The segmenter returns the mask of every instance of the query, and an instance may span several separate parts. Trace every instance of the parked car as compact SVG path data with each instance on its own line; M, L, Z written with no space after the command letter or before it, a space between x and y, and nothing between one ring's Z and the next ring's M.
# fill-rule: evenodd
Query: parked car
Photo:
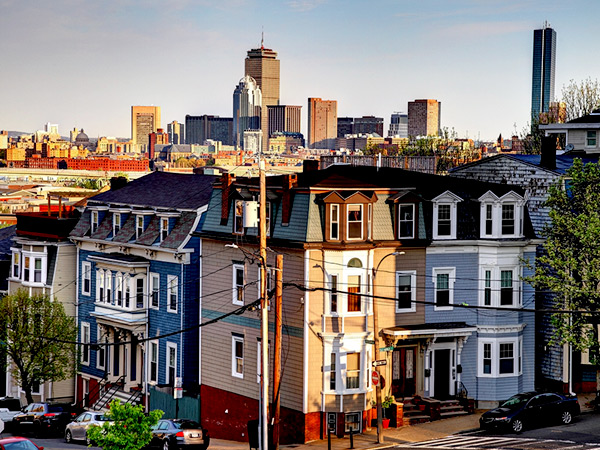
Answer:
M553 393L525 392L515 395L504 402L499 407L486 412L480 417L480 428L485 429L496 429L501 428L511 430L517 433L521 432L525 427L536 425L546 425L553 421L568 424L572 422L574 416L580 414L580 407L576 396Z
M202 428L200 424L192 420L184 419L165 419L158 422L151 432L153 436L148 448L157 448L165 450L174 449L192 449L205 450L209 445L210 441L210 437L207 431Z
M44 450L44 447L38 446L28 439L23 437L10 437L12 438L0 439L0 449L5 450Z
M91 444L91 442L87 436L87 432L91 426L101 426L109 420L102 412L92 411L85 411L78 416L75 420L66 425L64 437L66 443L70 443L73 441L85 441L87 446Z
M0 397L0 418L4 423L6 431L10 430L12 426L12 421L14 416L21 413L21 404L19 399L10 397Z
M71 405L59 403L35 402L26 406L21 413L14 416L13 420L14 430L32 429L36 436L39 436L50 433L57 433L62 435L66 426L73 418L76 414L71 411Z

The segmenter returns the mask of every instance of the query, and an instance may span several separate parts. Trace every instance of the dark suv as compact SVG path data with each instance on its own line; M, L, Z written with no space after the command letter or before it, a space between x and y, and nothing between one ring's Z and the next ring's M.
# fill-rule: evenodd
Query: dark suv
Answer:
M26 406L20 414L16 415L13 419L14 430L20 430L31 429L38 436L50 433L60 434L64 433L65 426L71 421L76 414L71 411L71 405L59 403L35 402Z

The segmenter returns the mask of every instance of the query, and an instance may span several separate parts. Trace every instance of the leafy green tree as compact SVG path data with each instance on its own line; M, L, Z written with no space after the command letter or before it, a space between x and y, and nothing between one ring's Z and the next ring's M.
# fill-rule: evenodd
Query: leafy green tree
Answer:
M47 295L30 295L24 290L19 290L0 299L0 335L4 337L2 344L9 359L0 361L3 369L9 371L24 391L28 404L33 402L32 391L35 384L50 381L59 381L74 376L76 356L75 345L71 343L76 340L77 330L75 319L66 314L63 306L60 302L51 300Z
M535 276L529 280L539 289L552 292L556 309L573 310L572 314L557 313L553 315L552 320L555 330L551 344L571 344L575 350L581 351L591 349L592 358L598 348L598 326L600 319L600 164L583 164L580 159L575 159L572 167L567 171L567 175L557 184L551 187L546 205L550 208L550 222L544 232L546 238L543 255L537 259Z
M93 443L99 446L104 450L139 450L146 446L150 441L152 437L151 429L160 419L164 413L160 410L150 411L146 416L141 405L134 405L127 403L121 404L119 400L115 399L110 404L110 409L106 414L109 420L100 427L93 427L88 430L88 436Z

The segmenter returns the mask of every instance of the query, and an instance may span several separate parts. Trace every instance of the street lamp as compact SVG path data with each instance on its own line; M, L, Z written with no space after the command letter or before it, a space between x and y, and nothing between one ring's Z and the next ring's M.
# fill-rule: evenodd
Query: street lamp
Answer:
M397 252L390 253L384 256L379 262L376 267L372 269L372 282L373 290L372 288L373 314L374 335L375 349L375 360L379 360L380 354L379 345L378 310L378 302L376 301L375 290L375 281L377 273L382 262L387 258L391 256L398 256L406 253L403 251L395 251ZM380 381L376 386L377 419L377 443L383 443L384 441L382 430L382 408L381 385ZM375 370L379 376L379 365L375 369Z

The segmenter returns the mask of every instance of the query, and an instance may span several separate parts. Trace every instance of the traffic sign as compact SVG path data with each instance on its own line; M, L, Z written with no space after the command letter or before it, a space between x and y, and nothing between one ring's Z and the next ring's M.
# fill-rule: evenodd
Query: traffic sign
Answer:
M394 349L393 345L388 347L384 347L380 348L380 351L393 351Z
M387 360L376 360L375 362L374 360L372 364L373 366L374 367L387 365Z
M372 383L375 387L376 386L379 384L379 378L380 380L379 374L377 371L373 371L372 374Z
M373 345L375 344L375 340L373 340L365 339L365 344L369 344Z

